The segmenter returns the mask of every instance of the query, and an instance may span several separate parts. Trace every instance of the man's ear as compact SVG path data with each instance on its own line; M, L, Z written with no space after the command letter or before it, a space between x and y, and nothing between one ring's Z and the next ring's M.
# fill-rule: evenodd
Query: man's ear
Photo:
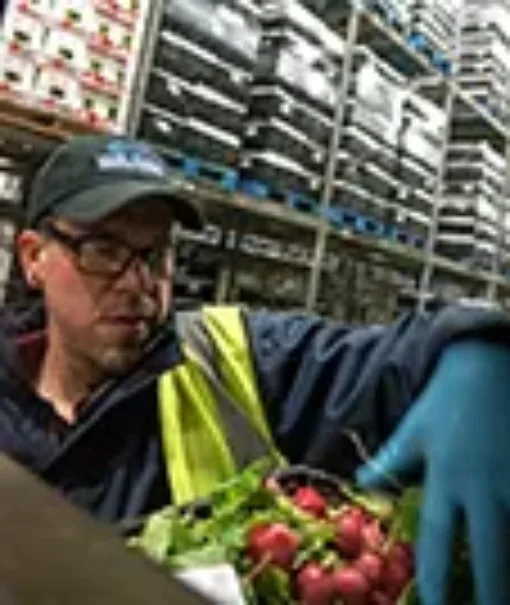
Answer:
M24 229L19 234L17 238L17 253L22 270L28 285L34 289L40 289L44 283L46 251L44 238L36 231L29 229Z

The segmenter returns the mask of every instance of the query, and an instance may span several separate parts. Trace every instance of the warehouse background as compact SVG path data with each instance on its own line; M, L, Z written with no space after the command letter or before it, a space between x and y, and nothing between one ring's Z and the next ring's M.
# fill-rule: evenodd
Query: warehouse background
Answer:
M180 232L176 297L184 308L205 301L241 301L263 308L305 308L351 322L387 322L404 308L428 306L450 300L479 298L505 306L510 287L510 87L510 3L500 0L367 0L363 3L338 0L11 0L5 4L0 33L0 279L2 299L23 303L30 294L21 286L11 249L31 174L54 145L74 133L102 130L130 133L156 144L181 178L183 188L204 201L210 222L201 233Z

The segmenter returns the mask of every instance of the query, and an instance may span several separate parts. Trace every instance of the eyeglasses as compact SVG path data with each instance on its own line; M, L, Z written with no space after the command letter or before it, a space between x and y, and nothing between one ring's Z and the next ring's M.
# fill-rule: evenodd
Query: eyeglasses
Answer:
M85 273L108 277L115 277L124 273L131 264L137 258L147 267L152 275L160 277L169 277L171 272L173 253L173 248L169 240L165 240L157 245L142 249L136 249L108 234L102 235L96 235L88 234L77 236L72 235L61 230L51 223L47 222L42 225L39 230L44 234L70 249L76 257L78 268Z

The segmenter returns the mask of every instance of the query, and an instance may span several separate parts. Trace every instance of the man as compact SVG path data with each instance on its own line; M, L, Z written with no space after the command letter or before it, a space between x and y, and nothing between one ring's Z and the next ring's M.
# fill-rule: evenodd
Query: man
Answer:
M371 454L397 430L377 457L357 473L361 484L374 487L424 469L426 490L418 572L424 605L443 604L450 543L458 511L466 515L481 605L507 605L510 601L504 558L508 548L506 515L510 504L510 407L507 403L506 382L510 373L509 324L501 314L469 308L448 308L434 315L409 315L390 327L351 328L303 314L251 313L236 307L207 307L196 313L171 313L172 245L169 235L174 221L198 227L201 213L191 200L178 196L162 159L147 146L119 137L82 137L58 148L35 178L27 208L27 223L18 240L18 256L29 286L41 291L45 309L5 325L0 373L0 447L100 519L111 521L136 517L172 502L184 502L207 494L212 486L260 456L284 456L291 462L302 462L345 475L352 474L361 461L355 443L362 442Z

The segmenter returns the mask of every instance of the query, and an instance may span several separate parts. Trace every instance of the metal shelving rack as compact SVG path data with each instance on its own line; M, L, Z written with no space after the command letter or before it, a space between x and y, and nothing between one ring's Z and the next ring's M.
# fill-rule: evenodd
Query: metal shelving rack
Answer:
M408 271L419 278L420 286L416 299L419 308L424 308L433 276L443 276L467 287L475 287L492 300L510 297L510 282L501 273L506 205L502 204L498 248L490 271L475 270L435 253L435 241L445 165L445 156L438 171L434 213L426 248L422 250L388 240L336 229L324 218L332 198L338 148L342 142L347 93L352 69L352 58L356 44L366 44L386 61L405 73L409 86L446 108L449 128L456 136L463 136L466 120L457 120L458 115L469 116L469 135L495 141L499 149L504 150L510 167L510 134L500 122L459 87L454 76L443 76L429 61L426 56L410 47L399 32L393 29L378 16L359 6L354 6L338 29L346 42L342 76L339 86L334 129L332 133L320 211L315 215L292 209L270 200L255 199L236 193L225 192L211 183L183 180L183 188L203 202L208 211L210 223L221 227L225 233L234 234L223 247L224 259L218 278L215 297L217 301L232 300L235 295L234 279L238 260L244 259L263 268L270 263L274 266L286 266L306 275L308 280L306 306L309 311L316 311L324 274L335 269L329 261L329 252L401 270ZM16 113L16 109L1 105L0 110L0 139L4 138L3 150L13 152L15 142L21 158L50 150L55 141L77 132L81 127L64 121L45 121ZM270 255L250 255L239 248L239 240L246 231L271 234L290 244L298 241L311 251L310 257L303 260L291 256L276 258ZM159 22L158 13L164 9L164 1L153 2L143 45L147 50L137 72L137 85L129 108L130 124L133 128L140 111L143 90L150 70L149 57ZM506 178L505 202L510 198L510 168ZM196 240L196 235L182 232L181 239L191 241ZM445 132L445 147L450 132Z
M394 244L370 239L370 245L375 250L383 248L394 260L404 258L411 264L415 263L421 264L421 271L417 302L418 309L423 310L430 295L430 289L434 272L443 273L464 281L486 285L486 298L496 302L499 293L509 289L509 281L500 275L502 248L504 240L505 218L505 200L510 194L510 135L507 129L481 105L460 88L455 77L455 63L460 55L463 13L462 6L458 16L455 50L453 57L454 70L451 76L440 74L425 57L408 46L398 32L393 30L376 15L369 12L359 5L354 5L342 31L346 40L343 75L339 90L334 132L331 137L330 152L321 204L321 213L323 217L331 202L338 147L341 142L347 93L351 71L351 62L355 45L360 42L366 43L373 48L389 62L397 57L406 57L410 88L418 89L436 100L440 99L447 117L447 127L444 134L440 164L436 177L432 219L424 253ZM504 146L507 162L507 182L501 206L500 229L496 250L490 272L468 270L459 263L453 262L435 254L436 241L441 199L443 193L447 151L457 108L468 111L478 134L491 140L498 139L498 147ZM338 235L325 219L318 224L314 258L307 300L307 309L311 311L315 308L320 287L322 260L328 237Z
M355 4L336 29L345 41L342 72L337 93L337 103L319 211L314 215L291 209L270 200L252 199L243 195L221 191L212 184L186 183L192 194L202 199L214 224L221 225L225 232L237 232L233 243L225 247L224 261L219 274L216 300L222 301L235 299L233 284L238 260L246 256L236 244L245 232L274 233L284 241L294 241L298 235L313 253L307 262L298 262L290 258L261 257L252 261L292 266L296 270L309 272L305 306L310 312L317 309L324 273L329 266L325 259L329 251L412 272L419 284L415 297L418 309L423 309L430 298L433 277L443 276L467 287L474 286L492 301L510 292L510 282L501 275L501 246L504 241L504 223L502 219L497 252L494 256L491 270L476 270L437 254L435 250L439 215L446 165L446 155L450 134L462 134L466 121L457 122L456 115L468 116L469 135L494 141L510 157L509 135L505 127L486 109L459 87L454 74L447 76L436 69L424 54L412 48L399 32L360 4ZM325 217L332 201L338 150L341 146L354 53L357 44L364 44L406 77L409 89L418 92L444 108L447 118L440 164L437 171L432 218L425 248L421 250L392 241L338 230ZM150 67L148 53L138 76L138 94L134 97L131 116L139 115ZM153 12L148 34L148 44L156 38L159 19L157 13L163 10L164 1L158 0L158 10ZM457 51L460 56L461 14L457 30ZM510 195L510 173L505 196ZM184 233L183 238L193 239L191 235Z

